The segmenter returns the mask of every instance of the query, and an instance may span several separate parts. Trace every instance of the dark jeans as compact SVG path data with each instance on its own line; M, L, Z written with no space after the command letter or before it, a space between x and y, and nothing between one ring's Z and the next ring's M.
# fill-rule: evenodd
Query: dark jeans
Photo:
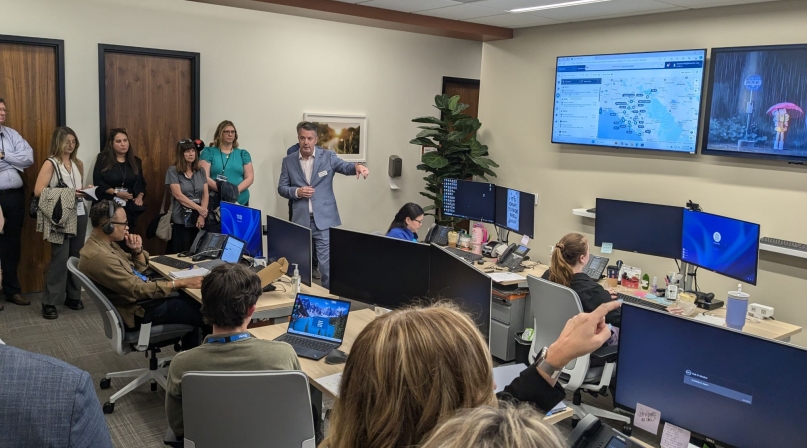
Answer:
M146 311L143 318L135 317L135 323L138 328L143 323L152 323L152 325L179 324L191 325L197 328L182 337L182 344L183 350L193 348L199 345L202 333L209 333L209 331L203 331L204 324L200 310L201 304L180 290L179 295L175 297L169 297L165 299L156 299L140 303Z
M182 252L188 251L191 247L199 231L199 229L195 227L186 227L182 224L173 223L172 228L172 238L167 243L166 254L176 254Z
M21 288L18 277L17 271L20 260L21 248L21 236L25 214L28 209L25 202L24 188L16 188L18 189L0 190L0 206L3 212L5 220L4 233L0 234L0 269L2 269L2 291L7 297L12 295L21 293Z

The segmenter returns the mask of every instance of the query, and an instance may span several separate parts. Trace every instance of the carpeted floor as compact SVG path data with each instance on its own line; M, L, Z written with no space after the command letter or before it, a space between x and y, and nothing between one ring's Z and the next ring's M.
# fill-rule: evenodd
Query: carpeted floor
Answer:
M111 347L110 341L104 336L101 316L90 299L84 300L85 310L75 311L59 306L59 318L51 321L42 318L39 294L30 294L33 305L25 307L5 303L5 310L0 312L0 338L8 345L58 358L89 372L93 378L100 403L106 402L108 397L127 383L128 379L113 379L111 389L101 390L98 385L101 378L109 372L142 368L148 365L144 355L133 353L123 356L117 355ZM155 393L145 384L116 402L114 413L106 416L114 446L119 448L160 447L167 427L164 406L165 393L160 387ZM583 402L603 408L613 409L612 397L583 396ZM637 429L633 435L657 447L660 439ZM571 431L570 420L557 424L558 429L566 435ZM166 348L160 356L169 356L175 354L171 348ZM621 429L621 422L606 421L617 429Z

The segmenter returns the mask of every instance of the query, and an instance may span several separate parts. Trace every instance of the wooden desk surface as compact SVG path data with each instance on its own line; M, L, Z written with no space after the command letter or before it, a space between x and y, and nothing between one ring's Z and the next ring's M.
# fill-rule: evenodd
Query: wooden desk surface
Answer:
M803 327L790 324L777 320L766 319L759 322L746 321L743 331L756 336L779 340L787 340L792 336L801 332ZM525 276L532 275L540 278L548 267L547 265L537 264L518 274ZM726 310L725 306L718 309L710 311L703 311L703 314L723 318L725 318ZM641 298L636 294L639 290L626 288L619 286L614 289L621 293ZM493 269L495 262L489 261L480 267L483 271ZM501 285L509 285L518 284L517 280L509 282L502 282Z
M292 291L292 286L288 277L284 275L283 279L285 280L277 290L270 292L264 292L257 302L256 312L260 312L284 308L291 308L294 302L295 295ZM301 292L324 297L333 297L327 290L320 286L312 283L311 287L304 285L301 286ZM171 272L182 270L157 263L150 263L150 267L164 277L168 279ZM185 292L201 303L201 291L198 289L185 289ZM173 255L168 255L170 258L179 258ZM182 260L190 262L187 258Z

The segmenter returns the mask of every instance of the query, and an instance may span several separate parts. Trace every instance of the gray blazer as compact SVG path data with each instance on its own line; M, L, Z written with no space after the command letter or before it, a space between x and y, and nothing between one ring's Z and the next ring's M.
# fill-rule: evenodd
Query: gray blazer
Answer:
M311 183L307 182L299 160L299 152L294 152L283 159L281 173L278 188L278 193L285 198L293 200L292 209L292 222L309 227L310 221L307 199L297 199L295 195L296 189L305 186L311 186L315 188L315 193L311 199L315 223L318 229L323 230L341 225L332 183L335 174L356 175L355 163L343 161L334 152L316 146Z
M0 344L0 447L66 447L70 448L87 447L111 448L112 444L105 419L90 376L87 372L56 359Z

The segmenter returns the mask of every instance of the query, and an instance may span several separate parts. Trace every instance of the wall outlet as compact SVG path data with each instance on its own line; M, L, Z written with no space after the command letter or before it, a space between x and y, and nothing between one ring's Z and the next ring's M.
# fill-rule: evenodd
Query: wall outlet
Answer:
M774 313L774 308L772 307L755 303L749 304L749 311L753 314L762 318L769 318L773 317Z

